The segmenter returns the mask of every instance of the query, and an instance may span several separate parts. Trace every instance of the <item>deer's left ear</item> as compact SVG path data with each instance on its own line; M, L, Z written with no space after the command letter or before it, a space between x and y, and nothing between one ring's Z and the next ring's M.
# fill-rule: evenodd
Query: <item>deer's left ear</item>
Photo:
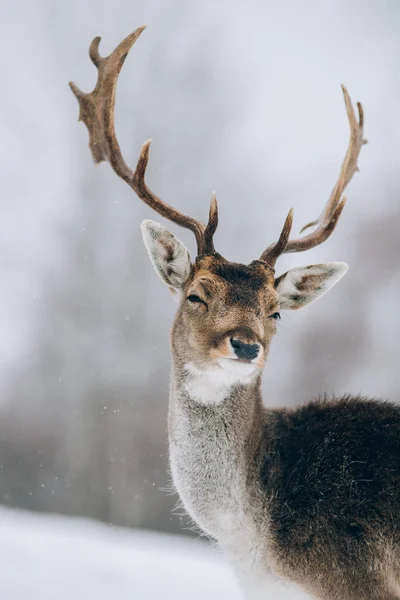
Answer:
M293 268L276 279L274 286L279 295L280 305L280 309L285 310L293 310L301 308L315 301L330 289L344 276L348 269L348 265L342 262L332 262L330 263Z

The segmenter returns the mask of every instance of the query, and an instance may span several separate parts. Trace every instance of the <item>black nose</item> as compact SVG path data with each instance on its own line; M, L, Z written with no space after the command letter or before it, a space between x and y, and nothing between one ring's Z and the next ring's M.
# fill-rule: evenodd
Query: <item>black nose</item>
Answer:
M252 359L256 358L259 352L259 344L248 344L234 338L229 339L232 346L237 357L240 359L252 360Z

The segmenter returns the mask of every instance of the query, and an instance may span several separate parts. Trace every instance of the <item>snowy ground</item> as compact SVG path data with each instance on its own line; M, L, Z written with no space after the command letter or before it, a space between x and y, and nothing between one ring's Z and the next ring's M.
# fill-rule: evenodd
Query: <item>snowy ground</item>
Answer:
M90 521L54 516L39 515L4 509L0 509L0 600L9 600L199 600L238 600L242 598L230 568L220 554L203 543L172 536L119 529ZM266 591L266 600L286 600L298 598L292 591L273 585Z

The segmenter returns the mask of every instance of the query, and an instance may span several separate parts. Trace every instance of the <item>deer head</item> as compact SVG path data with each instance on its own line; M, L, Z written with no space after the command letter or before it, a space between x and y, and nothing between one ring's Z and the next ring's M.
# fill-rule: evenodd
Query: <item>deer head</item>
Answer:
M363 110L359 102L357 118L346 88L342 86L351 133L347 152L338 179L319 219L306 225L303 229L314 227L313 232L296 239L290 239L293 215L290 209L278 241L269 246L258 259L247 265L231 263L215 251L213 239L218 223L218 211L216 197L212 196L207 225L178 211L157 197L145 184L145 174L149 156L150 140L144 144L134 173L125 163L116 136L114 126L114 108L117 79L128 52L143 31L144 26L125 38L108 57L101 57L98 52L100 37L95 38L90 47L90 57L98 70L98 80L95 88L90 94L84 94L71 82L71 87L80 104L80 118L89 130L91 151L95 162L108 161L116 174L126 181L141 199L162 216L194 233L197 244L197 258L192 261L186 248L180 240L161 225L153 221L144 221L142 225L143 238L150 258L161 279L179 296L180 302L172 333L172 345L175 362L197 372L221 369L231 377L243 381L259 372L263 367L281 310L295 310L306 306L324 294L343 277L347 269L346 263L336 262L294 268L276 278L275 271L276 260L284 253L305 251L324 242L334 230L345 204L342 194L357 169L357 160L363 143Z

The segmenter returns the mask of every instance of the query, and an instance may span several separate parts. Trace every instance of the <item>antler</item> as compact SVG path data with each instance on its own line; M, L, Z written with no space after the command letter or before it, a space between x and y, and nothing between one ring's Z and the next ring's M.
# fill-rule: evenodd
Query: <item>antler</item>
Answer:
M129 185L144 202L164 217L183 227L190 229L195 235L199 255L214 252L213 237L218 224L218 214L216 198L213 193L210 208L209 219L207 227L200 221L182 213L163 201L153 193L145 183L145 174L149 157L150 139L143 144L138 162L134 173L128 166L124 160L115 132L114 119L114 111L116 87L119 74L129 51L146 27L140 27L122 41L108 57L101 57L99 51L100 37L96 37L91 44L89 51L90 58L98 70L98 79L94 90L88 94L82 93L72 81L70 86L80 105L80 111L79 120L84 122L88 129L90 139L89 144L95 164L107 160L115 172L120 177Z
M342 85L347 114L351 132L348 148L336 183L320 217L316 220L307 224L302 228L301 232L310 227L318 225L313 232L301 238L289 240L290 230L287 234L287 220L280 238L277 242L269 246L261 255L261 259L273 266L279 256L284 253L306 251L324 242L331 234L335 228L346 202L346 198L342 198L342 194L356 171L358 171L357 160L362 147L368 141L363 138L364 115L361 103L357 102L358 112L358 121L352 103L346 88ZM282 243L286 238L286 244Z

